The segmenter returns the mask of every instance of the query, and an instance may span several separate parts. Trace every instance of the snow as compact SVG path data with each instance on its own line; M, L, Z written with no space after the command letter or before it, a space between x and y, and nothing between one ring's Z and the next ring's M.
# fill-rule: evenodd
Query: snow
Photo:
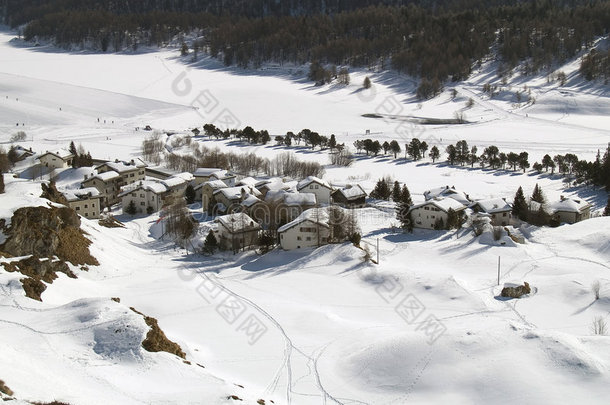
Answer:
M329 183L317 177L313 176L308 176L308 177L298 182L297 189L298 190L300 190L308 186L312 183L316 183L330 189L332 189L332 188Z
M347 200L358 199L356 198L366 197L367 195L360 185L356 184L354 185L348 185L345 187L338 189L337 192L341 193Z
M582 200L569 198L563 198L558 201L553 202L548 206L552 212L556 212L560 211L565 212L572 212L579 213L589 205L587 202Z
M309 221L315 224L327 227L329 226L329 219L328 210L321 208L311 208L304 211L296 218L292 221L280 227L277 232L280 233L284 232L289 229L306 221Z
M100 195L99 191L94 187L85 187L87 188L68 190L62 191L62 193L66 199L70 202L71 201L76 201L82 198L93 197L99 197Z
M465 205L452 198L444 198L436 197L436 198L411 206L411 210L424 206L429 205L433 205L442 210L443 211L448 212L449 209L453 209L455 211L466 209Z
M493 199L479 200L471 205L478 205L484 213L492 214L499 212L508 211L512 209L511 205L503 198L495 198Z
M162 182L160 182L149 180L143 180L136 183L133 183L123 187L119 197L121 197L125 195L135 191L139 189L150 191L156 194L162 194L168 191L168 187Z
M311 193L300 193L285 192L283 195L283 201L285 205L290 206L312 206L316 205L316 198L315 194Z
M0 377L15 393L18 402L59 400L72 404L230 404L229 394L254 404L260 398L279 404L361 403L366 404L439 403L606 403L609 394L610 342L607 336L594 336L589 327L596 316L607 320L610 309L610 218L598 217L556 228L518 227L525 243L515 243L504 235L498 242L488 232L476 238L469 229L449 232L416 229L413 234L398 233L393 203L380 202L354 211L362 236L361 245L380 257L379 265L362 263L363 250L346 243L295 252L272 251L263 256L254 252L218 253L208 258L178 247L166 237L158 215L129 217L116 214L126 227L109 229L82 217L82 227L92 241L91 252L101 263L84 271L73 265L78 280L61 275L42 293L43 303L25 298L19 275L0 268L0 322L2 326ZM563 88L541 76L512 78L500 95L490 98L480 90L485 82L499 83L493 64L485 64L464 83L448 86L439 97L422 103L411 96L415 84L401 75L363 71L352 72L351 86L316 86L303 79L307 71L299 67L276 77L257 70L229 69L205 58L187 69L175 49L129 55L60 52L47 46L31 47L6 32L0 33L0 141L7 146L14 131L24 130L29 138L21 144L37 153L80 144L96 158L129 160L139 158L142 140L151 134L143 126L180 133L212 121L226 108L245 126L268 130L274 135L309 128L327 135L332 133L350 149L355 139L399 140L402 147L413 135L440 149L463 139L481 149L494 143L503 152L528 150L532 164L545 154L574 153L582 159L592 159L610 140L609 102L606 87L577 80L578 59L562 67L570 79ZM357 155L351 168L331 167L328 153L303 146L248 145L234 140L192 139L206 147L269 158L290 150L300 159L325 165L325 182L359 184L367 192L385 175L407 185L416 204L424 201L424 192L439 185L454 185L475 200L512 197L520 185L529 196L537 182L550 202L563 196L591 203L595 214L608 200L605 190L565 183L561 176L455 166L425 158L417 162L402 157ZM0 195L0 218L9 219L22 206L46 206L39 182L5 175L6 193ZM147 329L131 306L156 319L168 337L181 345L192 365L166 353L148 353L138 345ZM456 111L463 111L470 124L421 126L395 120L366 118L361 115L382 111L392 114L451 119ZM535 291L519 301L498 298L503 284L528 281ZM61 190L75 190L91 167L55 172ZM445 332L432 342L424 323L432 316L441 322ZM510 96L526 85L537 103L516 105ZM245 321L257 320L265 327L262 336L248 336ZM270 190L289 188L301 179L273 179ZM202 104L204 90L219 102L209 113ZM25 171L35 158L27 158L13 169L17 174ZM405 311L407 302L420 303L423 313ZM373 91L359 89L365 76L371 76ZM590 284L601 282L601 298L595 300ZM203 218L200 230L214 229L215 223ZM500 284L496 277L500 257ZM470 97L474 107L464 108Z

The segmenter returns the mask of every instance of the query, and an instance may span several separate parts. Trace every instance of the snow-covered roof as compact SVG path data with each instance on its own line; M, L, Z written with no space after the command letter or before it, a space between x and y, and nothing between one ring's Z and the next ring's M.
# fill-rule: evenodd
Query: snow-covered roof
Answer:
M167 187L160 182L147 180L144 180L139 182L133 183L123 187L121 193L117 196L121 197L137 190L140 189L147 191L150 191L156 194L162 194L168 191Z
M220 180L224 179L228 179L236 177L235 175L230 172L226 170L220 170L211 174L210 177L216 178Z
M70 158L74 156L72 153L65 149L57 149L59 150L47 151L43 154L42 154L37 158L39 159L48 154L54 155L58 157L63 160L69 159Z
M242 190L247 194L251 194L256 196L260 196L260 192L254 188L246 186L241 186L237 187L227 187L218 189L213 192L214 195L217 195L219 193L223 194L227 199L232 200L241 198L242 194Z
M227 188L227 185L221 180L211 180L201 184L201 186L207 185L213 189L214 190L215 190L223 188Z
M481 211L491 214L501 212L511 211L512 209L511 205L501 198L493 198L495 199L480 200L473 203L471 207L478 206Z
M316 205L316 195L312 193L296 193L288 192L283 194L284 200L284 204L288 206L312 206Z
M313 176L308 176L307 178L300 181L297 186L297 189L300 190L308 186L312 183L316 183L325 187L329 189L332 189L331 185L327 182L317 177Z
M183 178L177 176L173 176L169 178L161 181L161 183L169 189L179 187L183 185L188 182Z
M111 170L103 173L99 173L95 175L84 181L85 182L96 178L104 182L106 182L120 177L119 173L116 172Z
M194 180L194 177L192 173L188 172L183 172L174 175L171 177L176 177L184 179L187 182Z
M217 217L215 221L224 227L229 231L234 233L239 232L255 230L260 229L260 225L245 213L237 213L233 214L225 215Z
M196 177L208 177L214 173L223 170L219 168L197 168L193 174Z
M259 202L261 202L261 200L255 196L250 194L248 194L246 198L240 204L248 208L252 207L255 204Z
M567 198L563 198L559 201L555 202L550 205L550 209L554 212L571 212L578 213L587 208L590 207L590 204L584 200L578 199Z
M62 193L66 199L70 202L90 198L96 198L100 197L99 191L94 187L89 187L85 188L70 190L63 190Z
M259 182L258 180L252 177L246 177L244 178L243 178L236 183L236 185L245 185L255 187Z
M453 187L446 186L429 190L424 192L424 196L426 200L430 200L441 197L446 197L451 198L465 205L469 205L470 201L468 197L464 192L457 190Z
M329 219L328 210L324 208L311 208L301 213L297 218L290 222L284 225L278 229L278 233L284 232L304 222L310 222L318 225L323 226L328 228Z
M428 205L433 205L443 211L448 212L450 208L455 211L464 210L466 206L459 202L451 198L434 198L436 199L425 201L425 202L413 205L410 209L411 210L422 207Z
M357 199L368 196L367 194L360 185L356 184L357 185L347 185L344 187L336 190L335 193L339 193L343 195L348 201Z
M142 161L138 159L139 160L133 160L129 162L119 161L109 161L102 164L97 167L106 166L118 173L122 173L131 171L147 166Z

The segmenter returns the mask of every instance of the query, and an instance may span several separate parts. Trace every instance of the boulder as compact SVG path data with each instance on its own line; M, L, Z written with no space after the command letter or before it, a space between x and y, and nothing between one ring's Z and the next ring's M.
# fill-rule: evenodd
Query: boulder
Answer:
M525 281L523 286L507 286L502 289L501 294L502 297L515 298L519 298L524 295L528 294L531 292L531 288L527 282L526 283Z

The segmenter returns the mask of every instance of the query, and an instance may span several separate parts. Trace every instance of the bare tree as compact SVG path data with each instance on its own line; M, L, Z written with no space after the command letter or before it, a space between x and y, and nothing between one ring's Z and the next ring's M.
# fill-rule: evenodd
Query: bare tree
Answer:
M598 280L594 282L591 287L594 294L596 300L599 300L600 296L601 284L599 280Z
M598 316L594 318L594 319L591 326L591 330L594 335L606 335L607 333L607 325L603 317L599 316Z

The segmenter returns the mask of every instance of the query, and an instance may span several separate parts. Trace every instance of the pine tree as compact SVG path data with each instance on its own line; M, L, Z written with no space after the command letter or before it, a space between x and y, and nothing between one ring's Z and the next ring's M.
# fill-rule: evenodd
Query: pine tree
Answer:
M126 213L133 216L134 215L137 213L137 209L135 204L133 200L131 200L127 207L125 209L125 213Z
M77 156L77 149L73 141L71 141L69 147L69 151L72 155Z
M404 231L412 232L413 226L410 213L410 209L413 204L409 191L406 185L403 186L400 192L400 196L397 201L396 208L396 212L397 218L400 222L402 227Z
M185 193L185 198L188 205L192 204L195 202L196 194L194 187L190 184L186 186Z
M608 198L607 204L603 212L603 215L606 216L610 216L610 195Z
M367 89L371 88L371 81L368 76L364 78L363 87L365 89Z
M532 195L531 200L537 202L541 204L543 204L545 203L545 199L541 189L538 185L539 184L536 184Z
M370 196L375 199L385 200L389 200L390 196L391 196L392 192L390 188L386 179L382 178L377 183L374 189L371 193Z
M440 157L440 152L437 146L433 146L430 151L429 157L432 159L433 163Z
M513 216L517 217L524 222L527 218L528 207L523 191L522 187L520 186L517 191L513 203L512 212Z
M392 200L397 203L399 203L401 198L401 189L398 181L395 181L393 186L392 193Z
M204 254L207 255L211 255L215 253L215 252L218 248L218 243L213 231L210 231L207 236L204 242L203 249L202 249Z

